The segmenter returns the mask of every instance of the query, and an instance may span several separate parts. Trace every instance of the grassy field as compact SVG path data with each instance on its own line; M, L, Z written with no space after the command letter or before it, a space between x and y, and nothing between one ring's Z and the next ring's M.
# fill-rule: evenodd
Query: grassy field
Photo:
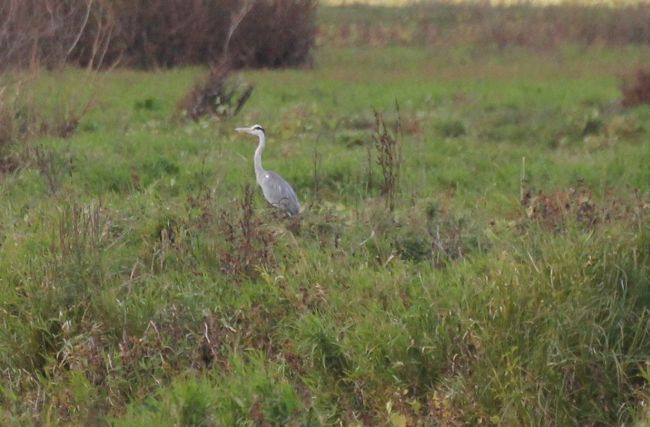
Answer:
M0 425L331 425L617 425L650 422L650 236L649 224L650 176L650 108L620 109L619 76L648 58L648 48L606 50L567 48L543 56L523 50L385 48L320 48L313 69L245 72L241 77L257 85L252 98L237 118L191 123L175 118L176 105L204 70L188 69L156 72L110 71L87 85L83 71L71 70L41 74L28 87L45 116L61 115L94 97L94 106L70 138L41 137L9 149L17 168L0 176ZM233 133L234 127L262 123L270 137L264 164L292 183L305 209L298 221L283 220L268 207L255 186L252 162L255 140ZM399 102L401 162L392 213L382 192L384 171L377 161L374 109L382 113L389 128L397 119L395 101Z

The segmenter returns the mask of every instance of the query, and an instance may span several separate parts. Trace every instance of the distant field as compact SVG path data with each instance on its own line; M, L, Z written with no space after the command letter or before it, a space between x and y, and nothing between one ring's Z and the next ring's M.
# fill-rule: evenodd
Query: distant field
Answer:
M6 123L36 107L48 121L95 100L69 137L41 137L4 149L0 190L0 425L396 425L649 425L650 414L650 106L621 108L620 76L648 62L649 47L564 47L550 51L470 47L324 46L316 52L313 69L244 71L239 77L256 85L251 99L237 118L184 121L175 113L177 104L205 70L194 68L149 72L114 70L88 80L83 70L42 71L10 95L19 98ZM268 207L255 186L252 161L255 140L234 133L234 127L262 123L270 137L263 163L292 183L305 209L297 222L286 221ZM374 110L381 112L390 130L399 116L400 164L379 165ZM399 182L393 189L395 210L389 210L384 175L399 166ZM22 76L2 75L4 85Z
M537 5L560 5L565 4L578 5L609 5L614 6L633 5L647 3L647 0L527 0L523 1L517 0L490 0L489 4L496 5L530 4ZM415 0L322 0L322 4L337 6L348 6L357 4L379 6L393 6L398 7L407 5L433 3L446 3L459 4L466 3L470 4L475 3L485 3L482 1L464 0L451 0L443 2Z
M624 48L631 45L650 45L650 3L614 8L601 5L586 7L570 3L549 7L539 7L529 3L508 7L504 6L494 7L484 3L453 4L421 2L402 7L374 6L355 4L344 7L321 7L318 11L317 45L330 47L369 46L415 46L444 50L461 47L492 49L524 48L542 53L562 49L567 46Z

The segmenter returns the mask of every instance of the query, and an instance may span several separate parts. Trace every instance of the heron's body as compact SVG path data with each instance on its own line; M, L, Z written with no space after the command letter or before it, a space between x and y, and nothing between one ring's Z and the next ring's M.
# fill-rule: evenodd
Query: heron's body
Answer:
M266 144L264 129L257 124L250 128L237 128L237 131L249 133L258 136L259 142L255 153L254 162L256 178L257 183L262 189L265 199L272 205L285 211L292 216L298 214L300 210L300 205L296 195L289 183L278 174L272 171L265 170L262 165L261 157Z
M298 214L300 210L300 206L295 193L291 186L279 175L277 173L270 171L266 171L256 180L262 189L265 198L269 203L286 211L292 216Z

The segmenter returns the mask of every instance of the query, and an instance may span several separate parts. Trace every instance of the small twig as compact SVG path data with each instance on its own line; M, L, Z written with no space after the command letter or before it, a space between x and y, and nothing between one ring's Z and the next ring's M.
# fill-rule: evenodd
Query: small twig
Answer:
M376 231L372 230L370 236L358 244L359 248L360 247L364 245L373 238L374 238L375 234L375 232Z
M395 256L394 254L391 254L385 262L384 261L383 267L386 267L387 266L389 262L393 260Z
M204 322L204 337L207 343L210 344L211 344L211 342L209 336L209 332L207 322Z

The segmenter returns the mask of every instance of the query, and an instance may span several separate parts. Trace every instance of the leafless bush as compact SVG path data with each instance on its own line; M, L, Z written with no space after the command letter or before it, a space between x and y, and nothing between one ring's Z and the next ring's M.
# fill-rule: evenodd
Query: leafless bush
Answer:
M230 50L234 67L268 67L272 68L285 67L296 67L311 63L311 49L315 42L316 25L315 19L317 0L266 0L256 2L250 12L242 22L241 27L232 38Z
M382 171L383 181L381 188L382 193L385 197L387 207L392 211L395 206L395 200L398 192L401 161L401 152L400 141L402 134L400 113L398 104L396 103L397 116L391 132L386 125L382 115L375 111L375 130L373 134L373 139L377 157L377 161Z
M207 114L219 116L235 116L241 109L252 94L253 86L235 82L229 78L232 68L230 57L229 48L232 37L241 23L251 10L252 3L244 2L240 9L232 15L224 44L221 60L213 66L201 82L195 85L185 98L180 102L178 108L183 114L196 120Z
M109 0L0 0L0 68L36 66L43 65L51 69L84 56L85 65L93 66L102 60L109 43L115 22L100 6Z
M622 89L623 100L622 101L623 106L629 107L644 104L650 104L650 68L638 68L634 77L628 78L623 82Z
M230 78L231 72L231 66L227 63L222 63L211 68L206 77L199 83L195 85L187 96L179 103L178 108L181 112L194 120L198 120L199 118L208 114L219 116L236 116L252 94L254 87L245 83L241 83Z
M85 66L101 64L105 67L117 63L139 68L166 67L185 64L213 64L227 51L235 67L281 67L302 65L309 62L310 50L314 42L316 0L265 0L261 1L233 0L0 0L0 68L28 66L42 64L52 67L67 63ZM250 4L250 11L241 23L241 27L228 45L230 22L242 8L242 4Z

